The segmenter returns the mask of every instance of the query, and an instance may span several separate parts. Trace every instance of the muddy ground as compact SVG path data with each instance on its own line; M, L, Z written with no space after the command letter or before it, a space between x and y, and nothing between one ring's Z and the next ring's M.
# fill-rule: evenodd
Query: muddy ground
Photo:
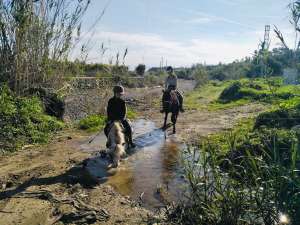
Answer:
M142 207L135 201L128 196L123 196L110 186L106 184L101 184L86 172L86 160L93 154L78 147L90 140L91 135L71 129L58 134L49 144L36 147L29 147L18 152L2 156L0 160L0 225L24 224L22 225L59 224L155 224L163 217L163 213L146 209ZM187 141L232 127L239 119L255 115L264 109L263 106L251 104L232 109L214 112L202 111L187 111L179 117L177 138L182 141ZM154 121L158 127L162 124L162 119L156 99L160 98L162 87L134 89L128 91L127 96L131 105L139 111L139 117ZM193 89L193 83L186 81L181 83L180 89L186 92Z

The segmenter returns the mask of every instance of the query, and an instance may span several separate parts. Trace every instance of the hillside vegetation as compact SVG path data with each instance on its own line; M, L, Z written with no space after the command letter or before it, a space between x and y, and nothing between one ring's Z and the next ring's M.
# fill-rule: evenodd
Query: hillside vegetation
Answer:
M300 214L300 175L299 171L300 161L300 153L299 149L300 139L300 106L299 89L298 85L283 85L281 77L269 80L259 79L242 79L237 81L213 82L197 89L187 97L187 103L191 108L198 109L218 110L243 104L248 104L254 102L267 105L269 110L258 115L258 117L241 121L234 129L210 136L200 140L197 146L188 148L184 154L184 160L185 175L188 181L188 190L190 190L190 196L187 201L170 211L170 218L177 224L277 224L291 224L296 225L300 224L299 218ZM206 96L210 96L208 103L200 105ZM199 106L193 102L198 101Z
M283 85L283 78L279 77L274 77L267 79L260 78L252 79L231 80L222 82L218 81L211 81L204 85L197 88L192 92L187 94L185 101L188 109L203 109L214 110L230 108L235 106L244 105L251 102L263 104L267 104L273 107L288 106L294 105L298 103L300 99L300 87L297 85Z

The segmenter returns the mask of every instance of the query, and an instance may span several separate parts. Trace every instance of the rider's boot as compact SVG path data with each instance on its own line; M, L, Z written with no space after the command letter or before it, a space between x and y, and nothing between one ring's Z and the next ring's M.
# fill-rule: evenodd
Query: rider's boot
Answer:
M128 135L129 143L128 144L130 148L135 148L136 146L132 139L132 134L130 134Z
M109 140L107 140L106 144L106 148L109 148L111 144Z

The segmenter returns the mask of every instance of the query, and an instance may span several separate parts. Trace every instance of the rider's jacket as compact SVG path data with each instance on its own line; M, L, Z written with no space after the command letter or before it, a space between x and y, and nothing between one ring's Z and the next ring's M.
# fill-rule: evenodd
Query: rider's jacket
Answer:
M108 121L123 120L125 120L126 114L126 105L124 100L120 98L112 97L108 102L107 111L107 115Z
M169 86L174 86L176 90L177 86L177 76L175 74L171 74L173 75L170 75L166 78L165 83L165 90L168 90L169 88Z

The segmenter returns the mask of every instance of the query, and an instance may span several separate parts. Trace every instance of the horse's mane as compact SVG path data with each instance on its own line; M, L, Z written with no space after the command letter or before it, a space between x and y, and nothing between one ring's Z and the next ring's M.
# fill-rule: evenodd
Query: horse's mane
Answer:
M177 94L175 90L172 90L170 93L170 100L171 104L178 104L179 102L179 100Z
M115 121L113 125L112 129L114 129L115 140L116 144L123 144L125 141L123 131L123 129L120 122L119 121Z
M123 129L121 125L121 122L117 121L115 122L114 122L108 136L109 140L110 140L111 146L109 150L109 154L112 156L115 167L116 167L119 165L119 161L121 157L121 156L125 154L125 136L123 132Z

